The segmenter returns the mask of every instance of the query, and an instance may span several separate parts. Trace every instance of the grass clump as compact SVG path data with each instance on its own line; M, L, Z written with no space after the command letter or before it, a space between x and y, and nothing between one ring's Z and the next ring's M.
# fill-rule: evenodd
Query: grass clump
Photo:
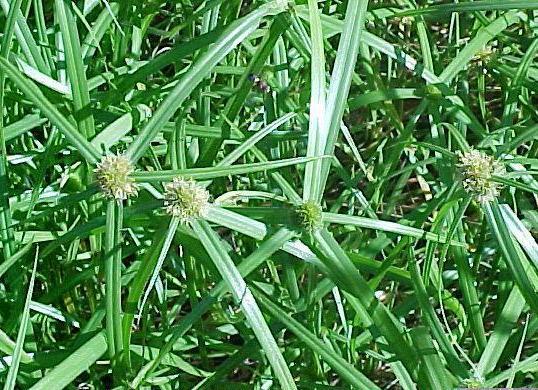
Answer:
M326 389L426 389L538 387L538 181L537 104L538 88L538 1L335 0L207 0L191 1L1 0L0 9L0 383L4 389Z

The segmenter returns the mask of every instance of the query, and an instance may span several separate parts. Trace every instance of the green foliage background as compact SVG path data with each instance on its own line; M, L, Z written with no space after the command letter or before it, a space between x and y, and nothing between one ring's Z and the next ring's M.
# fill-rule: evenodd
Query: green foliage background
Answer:
M0 240L0 383L7 389L118 388L165 389L244 388L435 389L538 386L538 278L537 211L538 133L536 99L538 88L538 0L433 1L429 0L273 0L80 1L0 0ZM204 215L187 221L165 213L165 186L175 178L192 179L212 196ZM138 187L138 196L120 200L106 198L96 180L95 169L105 155L122 155L135 170L130 177ZM480 199L462 183L472 176L459 162L475 149L483 156L472 173L493 191L493 199ZM488 170L488 161L496 161L503 169Z

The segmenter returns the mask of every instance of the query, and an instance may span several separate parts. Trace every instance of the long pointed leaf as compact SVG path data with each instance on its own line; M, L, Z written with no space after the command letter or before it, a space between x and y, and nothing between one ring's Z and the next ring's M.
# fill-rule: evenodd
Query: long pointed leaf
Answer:
M291 390L296 388L295 382L270 330L251 292L229 255L224 251L219 238L206 221L200 220L193 223L193 227L195 232L206 249L234 297L235 301L240 305L252 329L264 351L282 387Z

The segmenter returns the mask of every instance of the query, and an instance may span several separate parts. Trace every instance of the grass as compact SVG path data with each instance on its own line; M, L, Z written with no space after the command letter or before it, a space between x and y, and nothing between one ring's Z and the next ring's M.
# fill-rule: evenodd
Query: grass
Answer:
M329 0L133 1L0 0L0 291L0 384L6 389L153 389L255 388L260 389L436 389L538 386L538 212L538 118L535 111L538 80L536 24L538 1Z

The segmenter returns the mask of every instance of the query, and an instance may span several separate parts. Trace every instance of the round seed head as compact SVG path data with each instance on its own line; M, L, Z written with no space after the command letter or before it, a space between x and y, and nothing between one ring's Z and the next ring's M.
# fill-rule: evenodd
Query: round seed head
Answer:
M197 218L204 216L209 205L210 193L191 179L185 179L181 177L175 177L172 182L165 184L165 208L167 213L180 219L181 223L187 223Z
M412 25L414 22L414 18L409 16L403 16L401 20L402 24L407 25Z
M423 92L425 96L432 100L438 100L442 98L443 97L443 93L439 88L439 87L433 84L428 84L423 88Z
M120 154L118 155L110 155L103 157L94 170L95 176L100 186L101 190L106 197L111 199L124 200L132 196L137 196L138 192L138 186L130 176L135 170L133 165L125 155Z
M493 181L493 176L502 176L507 173L503 165L493 157L475 149L463 153L457 152L459 161L458 166L463 177L462 182L465 191L475 196L478 201L482 203L491 201L498 197L502 184Z
M301 224L306 230L311 232L321 228L323 224L322 221L322 208L319 204L312 200L308 200L297 208L297 212L300 218Z
M476 52L477 53L473 56L472 61L480 63L487 64L495 57L496 53L496 49L493 47L484 47L484 48Z

